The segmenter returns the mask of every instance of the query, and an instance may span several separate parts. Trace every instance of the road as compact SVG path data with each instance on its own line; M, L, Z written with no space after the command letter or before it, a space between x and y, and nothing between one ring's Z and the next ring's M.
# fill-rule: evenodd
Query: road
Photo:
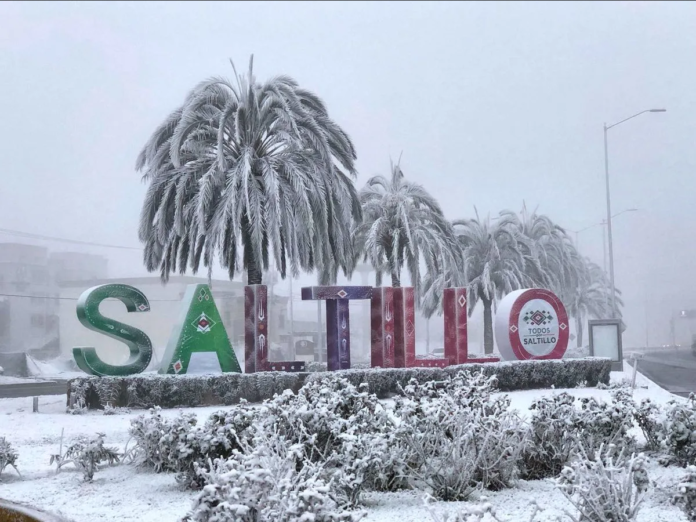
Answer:
M0 385L0 398L9 398L28 397L50 395L59 395L67 393L67 381L63 380L57 380L55 381L35 382L16 384L6 384Z
M638 360L638 371L657 384L674 394L686 397L692 392L696 393L696 357L692 354L690 349L665 349L657 351L646 352L643 358Z

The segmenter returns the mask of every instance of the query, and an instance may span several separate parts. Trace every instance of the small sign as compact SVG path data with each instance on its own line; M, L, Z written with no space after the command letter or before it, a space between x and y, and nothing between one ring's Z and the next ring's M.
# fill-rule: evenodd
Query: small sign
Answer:
M541 289L523 289L512 292L503 298L499 304L495 320L495 334L499 351L504 360L554 359L561 359L567 348L569 337L569 324L567 314L561 301L552 291Z

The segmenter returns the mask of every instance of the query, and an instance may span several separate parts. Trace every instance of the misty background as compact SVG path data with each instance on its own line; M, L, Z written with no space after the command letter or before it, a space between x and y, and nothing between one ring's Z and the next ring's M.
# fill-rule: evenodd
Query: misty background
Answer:
M474 205L482 215L521 209L523 201L570 231L585 229L606 219L602 127L649 108L667 108L667 113L645 115L609 131L609 156L613 213L636 207L613 221L616 284L624 299L625 347L671 343L669 321L674 311L696 307L694 224L696 106L692 102L696 78L696 4L652 2L572 3L337 2L181 3L5 2L0 4L0 230L0 242L20 242L103 255L109 258L109 277L145 276L137 233L139 215L146 188L134 168L136 156L152 132L198 82L211 76L233 76L229 58L244 70L252 53L258 80L287 73L326 102L331 117L350 135L357 149L358 189L374 174L389 174L389 160L399 158L406 178L422 184L440 202L447 219L474 217ZM603 266L602 225L578 232L579 251ZM306 274L293 282L297 314L316 315L316 304L299 302L299 287L316 284L316 275ZM8 230L124 247L89 246L14 235ZM471 319L472 343L480 342L482 317L478 310ZM677 342L690 340L687 323L678 325ZM288 295L288 282L278 282L275 292ZM433 319L431 330L442 330L441 320ZM212 277L224 280L226 271L217 269Z

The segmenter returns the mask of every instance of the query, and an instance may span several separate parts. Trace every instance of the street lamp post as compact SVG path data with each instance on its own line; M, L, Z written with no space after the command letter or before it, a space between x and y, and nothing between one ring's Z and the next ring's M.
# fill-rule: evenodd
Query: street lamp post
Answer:
M606 224L606 220L602 220L601 222L590 225L582 229L578 230L573 230L567 229L571 232L575 232L575 243L576 248L579 252L579 233L586 231L597 226L603 226L603 269L606 273L606 230L604 227ZM613 219L624 213L638 211L638 208L629 208L617 213L612 216Z
M607 229L608 239L609 261L611 292L611 309L613 314L616 315L615 285L614 274L613 251L612 223L610 195L609 174L608 149L608 130L645 113L654 112L666 112L666 109L650 109L642 111L616 123L611 125L604 124L604 145L605 167L606 194L607 208Z

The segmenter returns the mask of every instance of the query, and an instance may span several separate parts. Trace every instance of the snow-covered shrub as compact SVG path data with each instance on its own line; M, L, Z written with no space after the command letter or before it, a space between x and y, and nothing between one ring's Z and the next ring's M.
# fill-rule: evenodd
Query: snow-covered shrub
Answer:
M305 367L307 372L313 373L320 372L324 372L328 371L328 366L326 362L315 361L311 361L306 363Z
M205 468L211 462L220 458L225 459L231 456L235 450L242 450L241 442L250 442L253 434L251 428L255 421L257 412L244 401L228 410L223 410L213 413L203 426L196 426L187 432L179 441L177 448L178 470L177 481L190 488L201 488L204 484L203 475L196 472L197 468Z
M474 505L463 505L455 513L437 513L431 506L432 497L428 495L424 499L424 506L429 513L433 522L508 522L506 519L499 518L493 505L487 501L487 498L482 496L479 503ZM535 501L531 501L532 512L529 518L524 519L527 522L534 522L537 518L538 513L543 511ZM523 522L518 519L509 522Z
M607 384L599 382L596 386L597 388L603 390L613 390L629 388L631 386L631 382L628 378L624 378L620 381L616 382L610 382Z
M622 450L617 456L611 452L607 453L602 445L591 460L585 450L581 445L581 457L563 470L556 484L564 495L579 511L579 516L576 522L630 522L635 520L641 504L645 497L649 484L649 479L645 468L646 458L641 455L633 455L628 460ZM622 465L616 464L617 460L625 463Z
M681 507L690 522L696 522L696 466L687 466L687 474L678 486L678 491L674 496L672 500L673 502Z
M57 463L57 470L70 463L83 472L84 480L91 482L99 464L106 461L111 466L121 460L117 449L105 446L104 443L105 434L99 432L96 437L89 439L83 436L77 438L67 449L64 455L57 454L51 456L50 464Z
M260 428L268 432L278 432L292 444L304 443L304 460L308 462L323 462L325 470L333 479L339 492L350 506L359 503L360 494L367 486L395 473L389 468L394 462L390 459L382 460L387 453L387 435L391 430L391 423L388 414L375 395L368 392L366 384L359 388L342 378L326 378L308 382L296 395L288 390L263 405L259 414Z
M126 453L128 459L140 465L153 468L156 472L169 471L180 472L185 464L180 459L179 444L187 440L187 436L192 430L197 422L195 414L180 413L177 417L170 419L163 416L158 406L149 410L149 417L141 415L131 421L130 434L135 443L134 447Z
M73 414L82 414L87 412L87 395L89 386L87 382L79 379L69 381L68 392L68 404L66 409L66 413Z
M509 399L505 396L494 399L490 395L494 391L495 379L479 373L461 372L455 378L437 383L431 382L422 384L412 381L403 389L405 397L396 399L394 412L399 421L396 431L404 446L404 462L408 479L415 488L427 488L435 498L451 501L467 499L477 489L484 488L496 490L510 486L516 477L520 452L523 446L525 430L519 418L509 410Z
M646 449L654 451L661 449L666 437L665 426L665 414L664 410L647 398L641 401L640 405L636 405L634 409L634 418L636 423L642 431L646 441Z
M324 462L310 462L305 459L306 448L314 437L291 444L279 431L267 432L258 429L252 446L242 441L243 451L234 450L232 457L226 460L217 459L208 470L200 469L206 485L194 501L192 508L183 522L310 522L357 521L365 514L348 512L334 500L331 481L325 481Z
M369 422L371 412L375 411L379 405L376 397L372 397L364 390L359 390L347 381L341 378L320 380L308 383L296 395L288 390L265 403L262 408L263 412L260 416L262 425L269 430L276 428L290 443L296 443L304 438L305 432L317 436L316 444L309 444L305 453L306 458L313 461L326 459L331 451L340 445L340 434L348 430L352 422Z
M566 392L550 397L544 397L533 402L529 409L533 412L529 424L528 439L522 454L521 475L525 480L533 480L557 476L568 463L575 450L579 427L579 412L575 406L575 398Z
M692 465L696 464L696 397L692 392L687 403L678 402L674 400L669 402L665 411L664 432L664 442L670 456L678 465L683 466Z
M118 407L114 407L109 404L108 404L104 407L103 414L105 415L109 415L128 414L132 411L128 408Z
M605 447L601 455L608 456L629 455L635 448L636 442L634 437L629 433L633 426L633 413L635 405L629 389L619 388L612 393L612 403L597 400L593 397L580 399L581 413L577 425L577 438L582 442L591 461L598 452L601 446Z
M16 462L18 458L18 454L13 448L9 442L5 437L0 437L0 474L8 466L12 466L19 475L19 472L16 466Z

